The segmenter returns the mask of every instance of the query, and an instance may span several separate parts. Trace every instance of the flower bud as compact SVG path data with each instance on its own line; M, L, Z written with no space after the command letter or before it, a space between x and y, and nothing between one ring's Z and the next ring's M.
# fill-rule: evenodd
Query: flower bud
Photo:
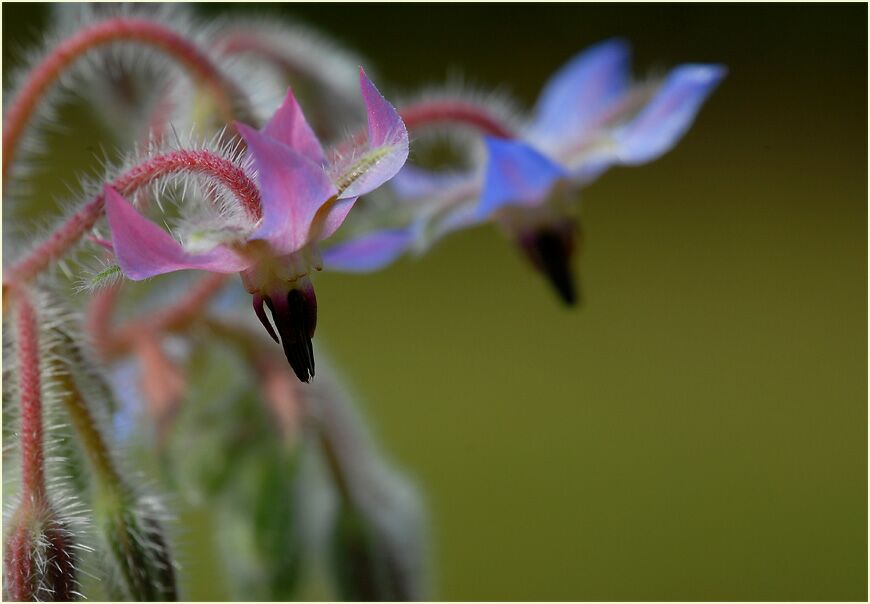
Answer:
M124 599L138 601L172 601L178 599L174 568L168 545L159 522L153 513L136 505L132 498L110 492L104 492L95 506L96 526L104 540L110 553L108 561L113 568L114 587Z
M295 453L284 447L282 443L274 441L246 452L240 462L234 482L236 486L231 494L225 493L214 501L217 526L221 527L215 538L224 562L224 572L228 577L233 588L232 599L271 601L285 601L298 599L305 553L302 546L297 504L296 472Z
M404 475L393 468L377 449L360 418L339 389L327 381L316 389L316 405L307 406L319 437L320 451L334 491L336 505L329 519L329 533L325 535L330 559L329 569L341 601L411 601L425 599L425 574L423 522L423 510L416 490Z
M407 593L403 593L403 581L395 574L396 566L390 558L390 551L376 529L364 515L360 513L356 507L343 500L340 503L330 545L331 570L341 599L345 601L406 601L411 599Z
M4 595L6 600L19 601L70 601L77 598L76 568L71 535L62 522L46 505L35 502L21 505L14 515L8 530L4 546Z

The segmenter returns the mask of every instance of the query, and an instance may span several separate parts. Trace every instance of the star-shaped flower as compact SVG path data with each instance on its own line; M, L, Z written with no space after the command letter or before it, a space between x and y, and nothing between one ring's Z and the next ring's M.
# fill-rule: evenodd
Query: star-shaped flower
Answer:
M566 303L574 303L576 294L570 267L571 256L576 246L576 226L573 214L578 190L615 165L639 165L656 159L674 147L691 125L705 100L725 75L725 68L719 65L687 64L674 68L662 80L632 84L629 68L629 47L623 40L613 39L598 44L581 53L559 70L543 88L531 118L514 139L485 137L487 159L484 168L464 174L432 173L407 165L392 183L400 196L420 207L421 218L418 223L389 237L377 232L326 251L325 262L341 270L365 270L386 264L423 237L425 245L451 231L494 220L516 240L535 266L546 274Z
M265 127L259 132L241 123L236 126L245 140L256 172L262 207L262 219L252 226L230 224L214 239L221 242L204 251L188 250L160 227L143 216L111 187L105 190L106 210L116 256L123 273L133 281L183 269L197 269L220 273L240 272L247 290L253 295L254 310L270 335L282 344L288 360L300 380L307 382L314 373L312 341L316 322L316 297L308 274L322 267L317 243L333 234L341 225L358 197L375 189L397 173L408 156L408 134L398 114L360 70L360 83L368 120L367 141L352 145L351 151L329 158L305 119L291 91ZM264 304L270 308L277 334L265 314Z

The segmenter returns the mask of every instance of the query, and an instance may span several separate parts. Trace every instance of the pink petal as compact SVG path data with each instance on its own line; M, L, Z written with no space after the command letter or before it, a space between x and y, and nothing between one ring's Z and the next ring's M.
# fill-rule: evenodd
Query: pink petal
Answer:
M322 207L315 219L312 229L310 240L315 241L319 241L327 238L334 234L342 224L358 199L358 197L346 198L342 197L333 201Z
M263 134L282 143L300 153L318 165L324 165L325 157L321 144L306 120L293 94L289 88L282 104L262 130Z
M386 145L408 145L408 132L396 109L386 101L375 86L367 77L364 70L360 67L360 87L367 111L368 129L368 143L371 148Z
M331 198L337 194L337 190L321 167L291 148L242 124L237 124L237 128L246 141L258 172L263 211L262 223L250 239L264 239L281 255L297 251L308 242L312 223L319 209Z
M347 167L347 173L352 174L353 181L341 191L341 199L361 196L373 190L394 176L401 168L408 156L409 143L407 130L396 109L384 99L377 89L366 76L364 70L360 69L360 84L363 98L367 109L368 131L367 147L354 155L355 162L351 162Z
M199 269L220 273L230 273L240 271L251 263L231 250L220 245L206 254L188 254L178 242L156 224L148 220L111 187L105 186L104 191L105 207L115 253L119 264L125 276L136 281L157 275L185 269Z

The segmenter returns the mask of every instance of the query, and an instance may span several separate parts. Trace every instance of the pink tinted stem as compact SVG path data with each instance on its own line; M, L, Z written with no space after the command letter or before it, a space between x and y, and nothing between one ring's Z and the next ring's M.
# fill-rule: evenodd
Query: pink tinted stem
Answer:
M155 332L174 332L182 330L202 314L203 309L209 299L215 295L227 281L229 275L210 273L200 279L198 283L178 302L158 312L129 323L119 328L111 339L110 352L117 353L128 350L136 338L137 334L144 330Z
M484 107L465 100L457 99L425 101L406 106L398 110L401 118L409 131L418 130L430 126L449 123L471 127L483 133L501 138L513 138L515 135L511 128L502 122ZM343 155L350 149L363 143L366 139L365 131L358 131L351 138L340 143L331 150L333 157Z
M257 55L276 65L290 74L299 74L305 71L304 66L296 62L269 43L268 38L255 31L234 31L226 34L218 41L218 45L223 53L228 55L249 53Z
M442 100L425 101L403 107L399 112L406 126L410 130L418 129L427 126L442 123L455 123L473 127L484 133L501 138L511 138L515 136L513 130L502 122L484 107L465 100L455 100L446 99Z
M22 461L22 481L23 501L28 502L44 502L45 496L42 396L40 374L39 341L36 316L30 300L25 292L17 292L16 299L17 314L15 323L20 399L20 441Z
M113 329L113 311L120 292L120 286L117 282L95 292L89 302L86 313L86 327L95 351L101 358L106 358Z
M235 164L209 151L201 150L197 151L181 150L158 155L129 170L114 181L111 185L125 196L160 177L175 173L184 172L204 174L212 177L234 194L253 219L258 220L262 213L259 192L254 182ZM12 266L4 277L4 284L18 284L30 280L66 253L89 230L95 225L104 212L104 201L102 193L85 205L29 254Z
M233 99L237 92L225 79L207 56L188 40L159 23L142 19L121 17L107 20L84 29L62 42L38 65L33 69L5 116L2 143L3 152L2 171L3 182L7 180L8 171L25 128L41 99L48 89L73 62L88 51L96 47L118 41L131 41L146 44L162 51L174 59L190 72L194 79L204 84L216 99L219 110L227 123L231 123L233 118Z

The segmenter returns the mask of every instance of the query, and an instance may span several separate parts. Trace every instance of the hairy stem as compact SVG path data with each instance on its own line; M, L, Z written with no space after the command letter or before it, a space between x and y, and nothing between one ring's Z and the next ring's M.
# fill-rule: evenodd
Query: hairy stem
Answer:
M515 136L514 131L484 106L462 99L440 99L431 101L424 101L403 107L399 112L407 128L413 130L441 123L454 123L469 126L479 130L484 133L501 138L511 138Z
M34 68L8 110L4 120L2 144L2 173L3 183L7 181L8 172L17 150L24 131L40 101L50 87L70 65L90 50L114 42L136 42L157 48L183 66L195 80L205 86L214 97L222 117L227 123L231 123L234 116L234 100L241 97L238 91L226 80L212 62L199 48L177 33L159 23L143 19L121 17L100 22L84 29L57 45L43 61Z
M342 73L345 69L336 69L339 60L345 64L346 72L354 72L358 62L350 57L339 59L341 53L324 50L317 40L299 36L292 30L280 32L269 26L262 27L255 23L245 23L223 30L212 45L224 56L249 56L271 66L289 78L303 78L323 89L323 94L329 97L326 105L310 107L314 116L320 115L324 122L319 126L332 132L327 109L336 99L341 101L341 105L352 108L357 98L343 80Z
M483 133L502 138L512 138L516 135L509 126L505 124L486 107L463 99L441 99L413 104L397 109L408 131L418 130L431 126L448 123L471 127ZM349 149L364 143L366 139L366 131L360 130L348 139L341 142L331 149L332 156L337 157L347 153Z
M127 171L113 182L112 186L125 196L158 178L181 172L205 174L215 179L234 194L252 218L259 219L262 211L259 192L254 182L237 165L209 151L180 150L157 155ZM12 266L4 277L4 283L18 284L31 280L53 262L65 255L100 218L104 211L104 199L102 193L85 205L31 252Z
M137 601L174 601L178 598L174 567L162 525L147 506L143 506L137 492L118 470L108 446L92 413L89 402L81 391L73 375L85 363L82 351L70 334L57 330L57 335L61 338L57 345L52 366L62 403L68 414L78 439L93 469L95 523L107 549L107 563L113 565L126 599Z
M60 401L70 418L74 429L78 436L78 441L84 450L100 482L120 487L122 480L114 465L110 451L101 433L88 403L75 380L73 375L77 368L85 362L82 351L70 334L55 328L55 336L60 339L54 344L49 365L55 388L60 394Z
M70 374L70 368L63 362L58 360L53 363L57 377L57 383L61 401L71 420L73 426L78 436L78 442L84 450L94 470L98 474L101 484L107 484L120 485L122 481L114 465L106 443L99 431L96 422L89 409L87 403Z
M246 26L245 30L227 32L219 39L217 44L222 52L227 55L240 54L252 54L261 57L291 75L298 75L305 72L305 66L295 61L284 52L271 43L267 36L260 35L258 31L250 31Z
M153 333L172 332L182 331L188 327L196 320L202 316L203 310L209 299L216 294L228 279L227 275L211 273L205 276L182 298L174 304L154 314L138 319L118 328L115 334L107 340L105 350L107 355L116 356L130 350L136 341L138 334L145 330Z
M46 499L44 466L42 393L40 374L39 339L36 315L29 296L24 292L20 292L16 300L17 312L15 328L16 333L21 415L20 440L22 463L22 480L23 502L44 503Z
M94 350L99 357L105 358L109 349L113 326L112 321L113 310L120 292L120 283L116 283L95 292L89 301L86 311L85 324L88 333Z

